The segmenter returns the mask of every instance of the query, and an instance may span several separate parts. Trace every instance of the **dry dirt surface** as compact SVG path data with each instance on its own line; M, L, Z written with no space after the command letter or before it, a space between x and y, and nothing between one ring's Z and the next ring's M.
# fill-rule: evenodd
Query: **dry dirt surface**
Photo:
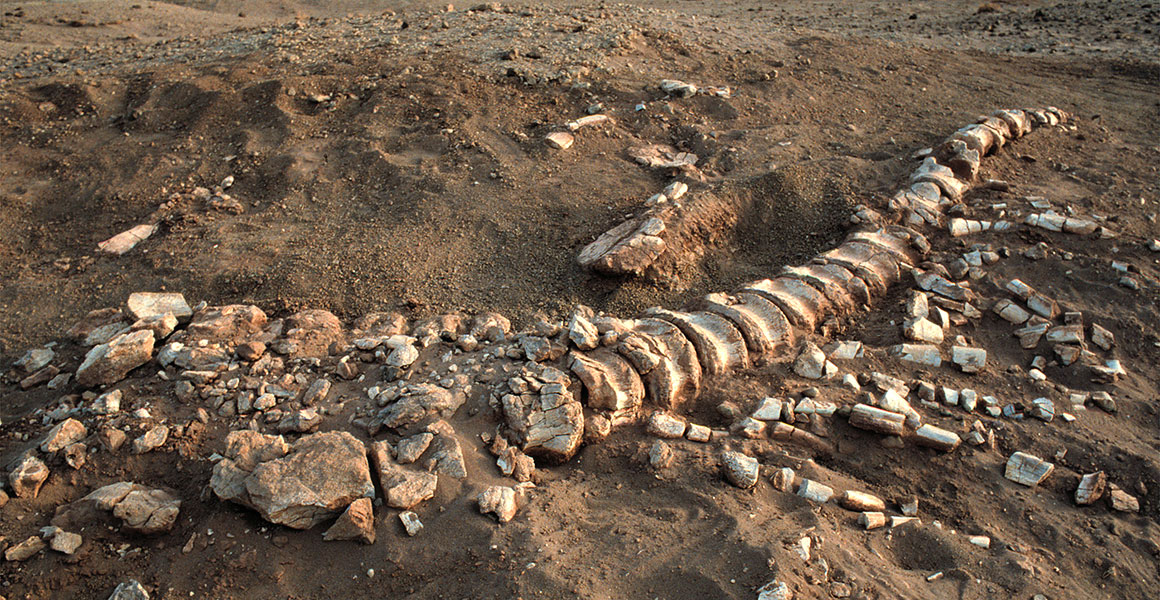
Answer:
M0 495L0 554L41 533L61 508L108 483L131 481L181 497L180 516L167 531L144 536L108 518L76 529L85 541L73 555L46 548L23 560L0 560L0 598L108 598L123 581L138 580L152 598L754 598L778 581L797 598L1155 598L1160 587L1160 172L1160 4L1143 1L1077 2L555 2L453 6L435 2L187 1L2 2L0 6L0 396L0 475L32 452L51 470L39 493L19 498L9 476ZM804 339L861 341L865 355L835 362L841 374L819 382L795 374L796 345L776 360L704 380L699 396L674 412L715 430L710 444L668 439L673 464L659 467L648 456L657 439L631 418L560 465L541 459L512 521L480 514L475 498L490 485L516 486L500 471L486 441L505 429L501 397L525 361L520 331L552 336L578 305L627 319L650 307L695 307L704 295L766 278L838 245L867 209L894 220L889 200L921 162L915 157L995 109L1050 106L1071 114L1067 124L1041 127L983 159L977 185L948 214L1014 226L951 238L946 223L923 229L932 247L928 259L955 271L964 254L976 250L996 257L950 278L968 282L980 311L945 327L944 360L956 344L987 349L987 366L978 374L905 362L893 356L916 282L909 272L867 309L829 320ZM463 405L445 416L462 448L467 478L440 476L436 495L413 509L425 526L414 538L403 532L396 509L375 503L375 544L322 540L328 524L301 531L268 522L253 510L221 500L208 486L231 429L274 430L278 415L302 408L308 386L322 375L335 382L313 427L395 444L418 429L368 427L368 388L429 381L467 390ZM65 332L92 310L125 306L130 293L181 292L191 306L256 305L269 316L269 354L286 362L268 381L290 395L261 415L221 403L259 380L238 349L239 337L225 341L229 376L187 374L156 359L100 387L81 387L76 376L22 386L21 356L50 344L52 367L72 376L91 349ZM947 453L849 426L844 416L797 415L819 445L744 436L745 419L768 397L820 400L846 408L882 392L866 378L877 371L913 384L911 402L928 422L966 437L978 421L988 440ZM611 277L586 271L575 260L582 248L647 205L674 178L688 184L689 240L642 277ZM991 307L1020 279L1083 319L1083 349L1125 371L1100 377L1049 342L1027 349ZM855 512L776 489L770 477L782 466L837 489L869 492L886 500L887 518L918 497L918 520L867 532ZM399 313L420 357L401 369L353 343L373 312ZM493 311L510 318L512 330L475 350L453 336L421 338L425 318ZM1138 503L1138 511L1115 510L1106 499L1078 507L1073 497L1081 475L1099 471ZM919 381L996 398L1001 416L920 400ZM50 428L71 416L86 424L84 460L39 448ZM1004 478L1004 465L1014 452L1027 452L1056 465L1046 481L1028 488ZM741 490L722 477L723 450L741 451L762 463L757 486ZM652 143L697 155L696 168L668 169L639 165L631 151ZM1098 232L1076 235L1025 225L1024 216L1049 210L1099 224ZM323 341L289 343L304 308L336 315ZM98 244L137 225L156 225L153 234L120 256L98 251ZM575 132L571 147L556 149L544 137L591 113L610 120ZM170 437L157 449L134 454L134 440L157 425L169 426ZM660 89L670 78L721 90L686 97ZM93 411L94 398L115 388L123 395L119 412ZM1050 423L1031 416L1038 397L1055 402ZM1093 322L1115 334L1110 350L1090 339ZM108 430L128 435L124 448L109 450ZM198 384L193 397L177 393L177 379ZM196 347L197 337L181 328L173 337ZM569 370L558 353L543 362ZM336 377L351 363L358 377Z

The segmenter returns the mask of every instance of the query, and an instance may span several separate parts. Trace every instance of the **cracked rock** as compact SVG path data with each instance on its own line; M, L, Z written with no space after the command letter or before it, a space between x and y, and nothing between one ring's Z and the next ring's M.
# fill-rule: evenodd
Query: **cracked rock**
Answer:
M513 488L504 486L490 486L478 496L477 500L481 514L493 514L501 524L509 522L515 515L518 508L516 496L516 492Z
M83 543L83 539L81 535L71 532L61 530L55 532L50 539L50 548L55 551L68 555L73 555Z
M458 391L448 390L434 384L414 384L406 387L398 399L379 413L377 420L384 426L390 428L402 428L430 418L450 418L466 400L465 395Z
M1004 476L1010 480L1029 487L1039 484L1051 474L1054 469L1054 465L1039 458L1023 452L1014 452L1006 464Z
M646 429L647 433L661 438L670 439L682 438L685 433L687 425L683 420L668 414L660 412L655 412L650 417Z
M827 359L823 351L811 342L807 342L795 361L793 368L795 373L802 377L810 379L832 378L837 372L837 367Z
M367 544L373 544L376 536L374 524L373 506L370 498L360 498L353 501L338 519L324 534L324 540L328 541L347 540L354 540Z
M58 424L49 431L44 440L40 445L40 451L51 454L54 453L70 445L83 439L87 435L87 431L84 425L80 422L72 418L68 418Z
M126 334L92 348L88 353L76 373L76 383L83 387L95 387L99 385L110 385L123 379L129 372L150 360L154 346L154 336L151 331L143 330Z
M133 450L135 454L144 454L162 446L167 440L169 433L169 427L165 425L157 425L141 436L135 439L133 443Z
M650 448L648 456L650 464L653 468L660 470L667 469L672 465L674 458L674 453L670 445L657 439Z
M276 429L281 433L305 433L317 430L322 420L322 416L313 408L291 411L281 418L276 425Z
M122 521L125 528L146 535L157 534L171 530L175 524L180 511L181 501L164 490L146 488L142 486L137 486L113 507L113 515Z
M117 586L108 600L149 600L149 594L136 579L121 583Z
M403 511L399 516L400 521L403 525L407 535L413 537L419 533L424 527L417 514L411 511Z
M434 434L425 466L428 471L457 479L463 479L467 477L466 463L464 459L461 444L452 427L444 421L436 421L428 426L427 430Z
M760 469L760 464L757 459L735 451L724 451L721 456L723 472L726 479L731 483L739 488L746 489L753 487L758 481Z
M409 464L414 462L419 459L429 446L435 435L428 432L423 432L404 439L396 444L395 451L395 458L397 463L402 464Z
M298 529L308 529L336 516L357 498L374 496L366 450L362 442L345 432L325 432L304 436L292 444L283 456L278 456L285 447L281 437L269 436L253 439L249 451L243 453L243 444L227 449L226 457L215 466L210 488L221 498L255 509L268 521ZM244 469L251 462L257 462L252 470ZM267 456L274 456L267 460L259 460Z
M600 335L596 328L581 312L577 311L571 317L568 327L568 336L572 343L580 350L593 350L599 345L600 339Z
M370 455L388 506L404 510L410 509L422 502L433 497L436 491L438 480L437 475L426 472L410 470L401 466L391 458L389 449L385 441L372 443Z
M267 322L267 315L255 305L227 305L197 312L185 331L193 339L207 339L217 341L243 341L250 336L260 332Z
M176 523L182 502L175 496L164 490L151 488L128 481L123 481L102 486L79 500L58 508L51 524L66 530L80 529L99 519L101 514L111 514L120 520L123 528L146 535L151 535L170 531Z
M130 294L127 303L127 311L136 320L146 320L170 314L180 322L188 321L192 315L192 310L181 293L168 293L139 292Z
M1076 504L1081 506L1093 504L1103 496L1107 487L1107 478L1103 471L1096 472L1083 475L1075 492L1075 500Z
M27 351L22 357L13 364L14 368L23 375L30 375L48 366L55 357L54 351L48 348L36 348Z
M39 536L32 536L19 543L8 548L4 553L5 560L11 562L17 562L26 560L39 553L47 546L46 542Z
M49 476L49 468L43 461L32 454L28 453L18 460L11 469L8 478L9 484L17 498L36 498L43 484Z

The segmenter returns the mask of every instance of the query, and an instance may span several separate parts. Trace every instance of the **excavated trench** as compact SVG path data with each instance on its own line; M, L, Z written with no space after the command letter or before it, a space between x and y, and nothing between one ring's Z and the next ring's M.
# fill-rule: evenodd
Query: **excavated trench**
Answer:
M737 284L741 278L774 272L779 268L814 255L841 237L850 225L849 217L853 210L853 193L845 182L832 178L819 166L801 165L787 167L741 180L728 180L713 189L690 192L692 197L670 227L667 238L668 248L644 274L646 279L670 286L685 287L687 282L712 281L716 286Z

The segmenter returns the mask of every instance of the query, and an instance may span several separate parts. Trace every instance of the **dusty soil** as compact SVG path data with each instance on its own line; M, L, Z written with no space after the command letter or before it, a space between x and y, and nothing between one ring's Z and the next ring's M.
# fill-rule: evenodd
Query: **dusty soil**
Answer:
M767 441L744 444L768 464L895 499L917 494L925 527L863 533L851 513L760 486L744 493L721 480L714 447L678 445L675 467L658 474L642 458L652 441L629 427L562 466L544 469L538 493L513 522L500 526L477 513L467 489L445 488L419 511L427 529L411 540L383 510L377 544L323 543L319 532L273 527L203 491L227 425L218 422L174 448L141 456L95 454L82 472L57 468L37 500L13 500L0 510L0 536L20 541L46 523L54 508L112 480L127 479L175 488L186 500L178 528L154 539L97 530L75 559L51 553L0 568L7 598L105 598L118 582L137 577L157 598L400 597L750 598L774 577L791 583L799 597L928 598L1150 598L1160 586L1160 426L1156 364L1160 364L1160 269L1147 241L1159 237L1160 6L1147 2L809 2L540 3L474 11L433 2L5 2L0 3L0 354L6 367L28 348L56 339L88 310L121 305L134 290L174 290L193 302L256 304L277 317L301 308L328 308L348 322L372 310L401 310L413 319L452 310L503 312L518 325L567 314L578 302L625 317L652 305L674 307L802 261L842 239L848 214L859 204L881 208L916 165L911 154L996 108L1055 105L1076 115L1074 130L1035 131L984 162L983 176L1016 183L1012 192L973 192L966 214L994 219L994 202L1027 209L1029 196L1107 218L1119 237L1101 240L1029 230L957 240L933 235L936 256L982 241L1012 251L976 286L985 297L1002 297L1000 283L1016 276L1115 332L1128 375L1116 385L1095 385L1065 367L1048 367L1051 379L1075 390L1113 390L1119 412L1085 411L1075 423L997 420L998 449L968 448L946 455L912 447L893 449L837 420L829 434L839 451L830 457ZM666 281L613 280L586 273L574 261L579 250L663 188L669 176L633 163L627 149L649 143L667 143L701 157L688 202L745 196L750 215ZM840 366L847 372L880 371L1025 402L1046 393L1024 373L1034 353L1020 349L1006 324L991 314L957 331L992 352L989 372L970 378L945 367L918 372L878 351ZM810 385L779 363L713 382L691 413L700 423L728 425L712 408L726 399L751 408L765 395L798 391ZM0 455L4 464L43 435L42 413L61 393L0 387ZM904 289L899 289L865 318L841 324L838 335L879 349L899 342ZM1141 500L1136 516L1071 502L1077 475L1099 469ZM1002 478L1002 463L1016 449L1056 460L1057 472L1041 487L1025 490ZM542 137L600 103L612 124L580 131L569 150L549 149ZM159 232L122 257L98 254L97 242L147 221L160 223ZM212 209L187 194L231 175L241 214ZM664 78L731 87L731 97L668 98L656 85ZM156 380L133 379L134 397L186 417ZM805 563L789 547L807 533L828 567ZM483 447L473 447L474 471L500 479ZM1128 263L1141 289L1121 287L1112 260ZM1035 262L1020 253L1043 240L1053 251ZM963 533L991 535L991 549L970 546ZM853 394L833 384L825 398L852 402Z

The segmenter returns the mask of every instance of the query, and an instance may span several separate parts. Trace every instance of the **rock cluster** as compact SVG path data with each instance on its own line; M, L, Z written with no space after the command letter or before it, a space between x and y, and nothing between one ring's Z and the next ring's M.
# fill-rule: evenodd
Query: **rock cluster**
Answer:
M177 522L182 501L169 492L126 481L122 481L101 487L76 501L58 508L52 524L66 530L78 530L90 523L99 521L103 514L110 514L118 520L123 529L146 535L158 534L170 531Z
M266 520L298 529L308 529L337 516L359 498L374 498L374 492L365 445L347 432L328 432L307 435L289 445L279 436L264 435L248 431L234 431L228 436L225 457L215 465L210 487L219 498L253 508Z

